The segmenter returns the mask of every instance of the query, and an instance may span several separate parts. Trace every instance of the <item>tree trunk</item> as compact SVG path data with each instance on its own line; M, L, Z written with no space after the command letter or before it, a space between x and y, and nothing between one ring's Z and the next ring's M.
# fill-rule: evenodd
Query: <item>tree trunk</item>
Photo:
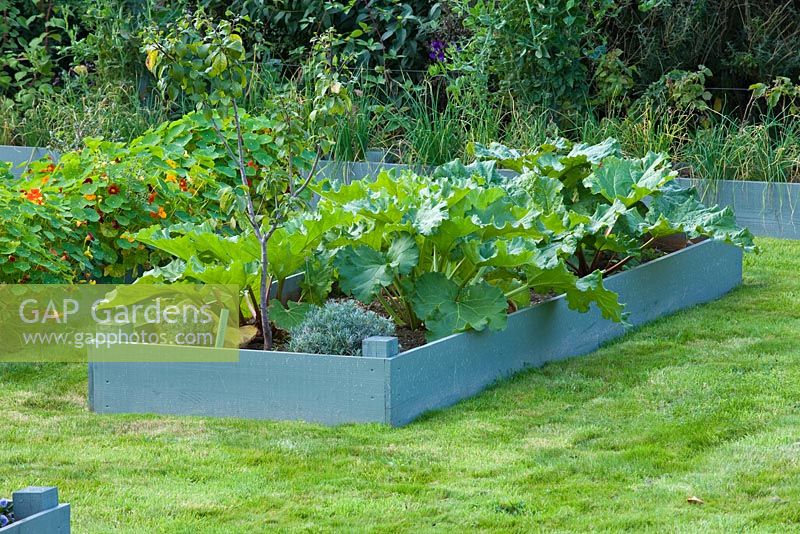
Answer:
M273 346L273 340L269 317L268 304L268 298L271 284L268 283L267 267L268 263L268 241L263 234L259 240L261 252L261 273L260 296L261 320L261 324L263 339L263 346L264 350L272 350Z

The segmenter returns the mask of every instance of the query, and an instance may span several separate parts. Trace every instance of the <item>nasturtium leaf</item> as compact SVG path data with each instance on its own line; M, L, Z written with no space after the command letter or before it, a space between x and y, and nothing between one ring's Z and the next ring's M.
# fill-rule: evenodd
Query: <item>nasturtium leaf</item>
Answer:
M103 211L108 213L120 207L124 204L125 200L123 196L118 194L110 195L104 198L102 205Z
M94 182L90 182L86 181L88 182L83 183L80 188L81 194L86 195L90 195L96 193L98 186L98 184Z
M85 208L83 211L83 218L88 221L95 222L99 221L100 217L96 210L89 208Z

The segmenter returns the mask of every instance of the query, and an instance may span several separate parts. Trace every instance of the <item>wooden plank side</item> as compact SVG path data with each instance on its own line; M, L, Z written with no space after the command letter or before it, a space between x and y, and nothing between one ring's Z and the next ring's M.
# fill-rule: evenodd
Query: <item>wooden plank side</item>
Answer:
M384 385L385 381L385 359L241 350L240 362L198 363L93 363L93 409L100 413L151 413L271 419L297 419L328 424L356 422L383 422L385 417Z
M583 314L570 310L562 296L539 305L511 314L506 331L458 334L390 358L387 416L389 423L398 426L407 423L426 411L447 406L477 393L497 380L526 368L591 352L603 343L624 333L625 327L603 319L595 307ZM608 287L618 292L630 313L630 323L638 325L681 309L718 298L740 284L742 276L742 252L734 246L708 241L610 278L607 282Z

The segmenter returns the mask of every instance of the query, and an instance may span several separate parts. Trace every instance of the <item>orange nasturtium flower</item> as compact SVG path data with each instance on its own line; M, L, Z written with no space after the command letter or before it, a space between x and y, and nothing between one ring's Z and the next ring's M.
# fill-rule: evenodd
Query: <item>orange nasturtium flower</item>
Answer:
M166 176L166 182L169 182L176 183L177 181L176 175L172 173L168 173Z
M40 205L44 205L44 199L40 189L36 188L33 188L26 192L26 198L30 201L36 204Z
M151 210L149 214L151 218L161 218L163 219L167 217L167 215L163 207L159 206L159 207L157 212Z
M175 169L177 167L177 163L174 161L170 159L167 159L166 162L172 169Z
M87 194L83 197L88 201L92 201L96 200L96 195L94 194Z

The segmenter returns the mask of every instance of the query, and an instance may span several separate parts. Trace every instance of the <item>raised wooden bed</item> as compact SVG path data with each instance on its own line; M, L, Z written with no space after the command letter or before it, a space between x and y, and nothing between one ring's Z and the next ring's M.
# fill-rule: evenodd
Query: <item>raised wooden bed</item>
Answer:
M30 487L14 492L12 498L16 521L1 529L2 534L70 534L70 504L58 504L58 498L57 487Z
M623 326L603 319L596 309L584 314L569 309L562 295L510 315L506 331L461 333L397 354L396 338L366 340L364 357L241 350L239 362L194 363L92 362L89 368L89 396L91 409L99 413L151 413L310 421L328 424L375 422L399 426L409 423L424 412L451 405L520 370L583 354L626 332ZM606 286L619 293L630 314L630 323L639 325L671 313L721 297L742 282L742 250L719 242L707 241L609 278Z

